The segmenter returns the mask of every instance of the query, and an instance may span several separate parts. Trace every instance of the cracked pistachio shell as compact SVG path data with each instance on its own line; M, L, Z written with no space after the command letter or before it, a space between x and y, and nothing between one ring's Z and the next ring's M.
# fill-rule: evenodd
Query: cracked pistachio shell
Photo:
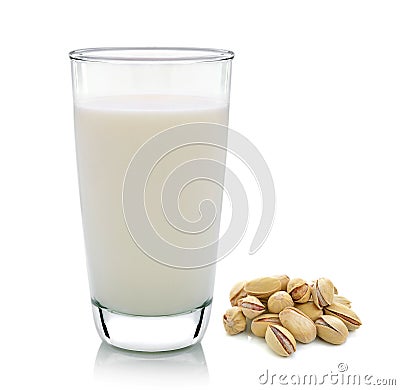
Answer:
M285 291L287 290L287 286L290 279L287 275L275 275L272 277L279 279L281 284L280 290Z
M230 291L229 298L230 296L230 301L232 306L237 306L239 299L243 298L248 295L247 294L244 290L244 286L246 283L246 281L240 281L234 285Z
M308 316L298 309L293 307L289 307L282 310L279 314L279 318L283 326L288 329L297 341L304 343L309 343L313 341L316 337L316 327L314 323Z
M320 278L316 280L312 286L312 292L313 300L316 306L320 308L333 304L334 292L334 286L330 279L324 278Z
M249 319L253 319L264 312L265 311L265 307L260 300L256 297L249 295L243 298L242 298L238 301L238 305L241 309L245 317Z
M281 325L278 314L266 313L267 314L262 314L253 319L251 323L251 330L253 334L259 337L265 337L266 331L268 326L272 324L279 325Z
M333 304L323 308L326 315L332 315L338 318L343 321L343 322L349 330L354 330L359 328L362 324L360 319L353 310L346 306L340 303L333 303Z
M348 330L346 326L343 321L336 317L331 315L323 315L315 321L317 332L318 337L332 344L338 345L342 344L346 341L348 334Z
M342 296L336 295L334 295L333 303L340 303L348 307L349 308L351 308L351 301L346 298Z
M311 294L311 288L308 284L307 282L300 278L295 278L290 280L287 286L287 291L291 296L294 302L299 303L304 303L309 301Z
M246 328L246 319L239 307L232 307L226 311L226 312L223 316L223 321L224 327L226 331L229 335L234 335L243 332Z
M244 289L247 294L254 296L262 300L268 298L275 292L280 290L281 286L281 281L276 277L263 277L255 279L249 281L245 284Z
M292 355L296 350L296 343L295 339L289 330L279 325L272 324L267 327L265 338L267 345L276 353L281 356L286 357Z
M322 314L323 316L323 310L318 308L312 301L310 301L305 303L299 304L295 303L295 308L296 308L301 311L309 317L312 321L316 321Z
M277 291L269 297L267 305L268 307L268 311L271 313L277 313L281 312L284 308L294 306L294 303L290 295L285 291Z

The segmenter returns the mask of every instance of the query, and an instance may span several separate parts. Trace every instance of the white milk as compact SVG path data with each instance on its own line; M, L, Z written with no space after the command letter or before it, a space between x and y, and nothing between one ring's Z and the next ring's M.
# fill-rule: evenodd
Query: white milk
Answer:
M159 315L185 312L200 306L212 297L215 272L215 265L199 269L177 269L160 264L146 256L136 245L129 233L125 224L121 202L124 174L136 150L151 137L161 131L176 125L193 122L211 122L228 125L228 106L211 102L202 98L148 95L150 96L137 96L111 97L77 102L75 108L75 126L81 202L90 285L92 299L104 307L117 312L140 315ZM218 155L206 147L197 145L188 147L167 158L163 168L152 176L150 182L149 215L156 229L170 241L178 245L187 243L188 237L180 238L173 229L168 229L161 211L160 193L165 174L189 158L204 157L218 159L224 158L220 150ZM187 191L181 202L181 210L187 218L198 219L198 202L205 198L211 198L216 202L221 202L221 190L205 182L195 182L192 191ZM209 231L206 238L215 240L218 236L218 227Z

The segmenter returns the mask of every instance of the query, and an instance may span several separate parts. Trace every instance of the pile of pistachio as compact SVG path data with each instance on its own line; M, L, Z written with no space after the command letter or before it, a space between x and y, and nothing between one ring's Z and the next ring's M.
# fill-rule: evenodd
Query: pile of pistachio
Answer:
M291 279L286 275L259 278L249 281L242 281L235 284L230 292L230 300L232 307L226 311L223 317L223 321L226 332L231 336L242 332L246 329L247 323L251 321L251 330L254 335L265 338L267 344L273 351L282 356L288 356L296 351L296 341L303 343L311 343L317 336L329 343L338 345L344 343L348 335L348 331L355 330L361 326L361 321L351 308L351 303L347 298L340 296L332 281L326 278L319 278L311 283L299 278Z

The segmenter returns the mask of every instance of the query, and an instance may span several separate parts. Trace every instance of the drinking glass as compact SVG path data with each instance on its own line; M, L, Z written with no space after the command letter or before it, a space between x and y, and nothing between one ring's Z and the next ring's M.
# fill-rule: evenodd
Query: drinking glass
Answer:
M209 320L213 292L217 253L215 245L204 251L204 262L194 264L189 253L171 255L162 249L165 244L178 249L203 247L210 241L218 242L220 215L223 189L203 177L184 183L178 192L178 199L163 195L172 176L180 183L187 174L179 173L185 161L208 161L221 162L220 168L212 168L212 174L217 174L223 180L226 150L187 140L192 124L198 133L207 132L207 124L228 125L231 64L234 54L226 50L195 48L95 48L75 50L69 53L72 69L75 135L81 206L87 265L95 326L101 338L109 344L125 349L141 351L161 351L178 349L195 344L202 339ZM203 210L201 203L205 199L212 201L216 212L212 224L205 229L194 231L177 228L166 216L167 212L175 207L186 224L195 224L201 219ZM221 134L219 145L226 145L226 138ZM167 154L164 149L169 143L180 147L170 147ZM162 253L154 256L150 253L153 249ZM148 231L157 231L157 239Z

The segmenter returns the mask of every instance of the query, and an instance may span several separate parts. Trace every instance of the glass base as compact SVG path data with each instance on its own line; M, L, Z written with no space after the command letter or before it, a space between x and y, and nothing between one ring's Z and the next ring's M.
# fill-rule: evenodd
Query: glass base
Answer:
M111 345L124 349L136 351L151 352L155 352L175 350L196 344L203 338L206 328L208 324L211 311L211 300L202 306L191 311L179 314L156 316L139 316L123 314L104 308L92 301L92 309L96 328L102 340Z

